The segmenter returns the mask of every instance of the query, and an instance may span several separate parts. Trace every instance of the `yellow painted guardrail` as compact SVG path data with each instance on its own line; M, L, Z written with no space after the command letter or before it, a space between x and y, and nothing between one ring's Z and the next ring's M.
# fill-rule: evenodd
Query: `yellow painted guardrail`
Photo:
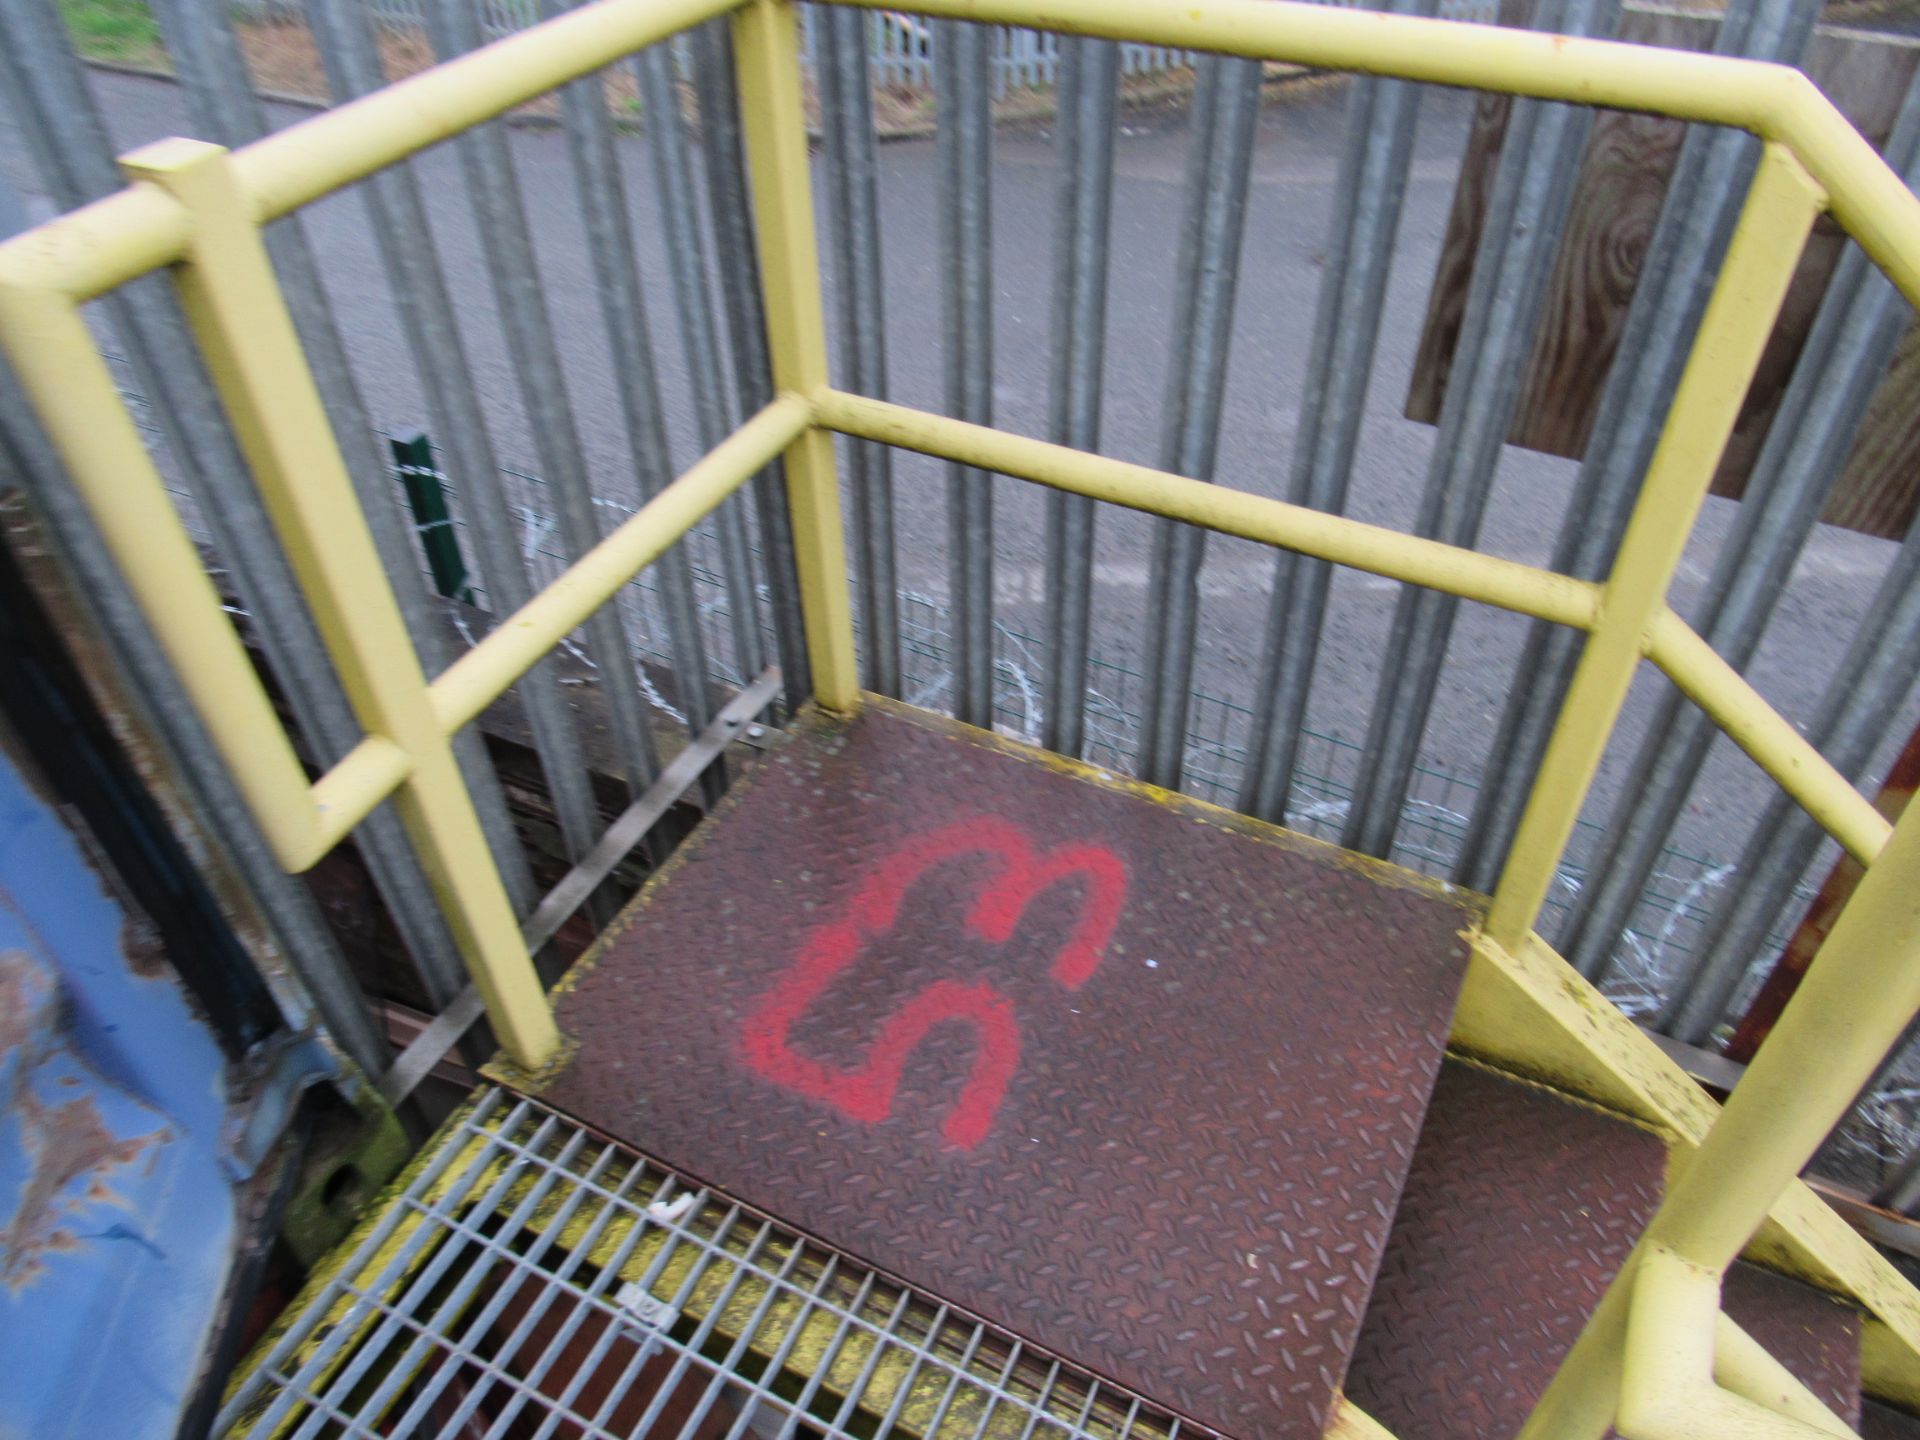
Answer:
M1747 129L1768 143L1612 573L1598 584L829 388L795 28L790 0L603 0L235 151L171 140L127 156L128 189L0 245L0 343L282 865L305 870L385 799L394 798L510 1058L533 1069L554 1057L560 1041L448 743L565 635L775 456L784 456L816 701L843 711L859 704L831 431L918 450L1572 626L1591 636L1477 944L1511 950L1527 939L1639 661L1654 661L1870 870L1802 990L1716 1126L1678 1177L1644 1241L1527 1428L1532 1440L1598 1435L1616 1418L1635 1440L1847 1432L1717 1313L1719 1277L1920 1004L1920 819L1896 830L1666 604L1670 580L1814 219L1831 212L1915 306L1920 306L1920 203L1804 75L1783 67L1714 56L1267 0L916 0L916 11L1664 114ZM732 15L776 399L440 676L424 676L371 542L261 242L261 225L636 50L723 13ZM170 266L221 397L368 738L310 785L85 326L80 305L133 278Z

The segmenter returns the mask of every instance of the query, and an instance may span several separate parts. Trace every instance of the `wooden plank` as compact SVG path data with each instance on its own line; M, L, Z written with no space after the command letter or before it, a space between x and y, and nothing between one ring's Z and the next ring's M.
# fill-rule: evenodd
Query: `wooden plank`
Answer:
M1681 121L1601 110L1582 161L1582 172L1509 440L1517 445L1575 459L1583 455L1684 133ZM1910 335L1888 380L1877 395L1825 519L1874 534L1902 536L1920 498L1920 341ZM1483 104L1471 130L1417 355L1405 413L1428 423L1436 422L1485 219L1486 200L1505 130L1505 103ZM1812 235L1713 486L1714 494L1741 495L1845 242L1837 226L1823 219ZM1821 26L1809 46L1805 69L1876 146L1883 144L1920 60L1920 46L1912 40ZM1715 20L1699 13L1632 6L1622 17L1620 37L1638 43L1702 51L1712 44Z
M1822 517L1827 522L1889 538L1903 537L1920 511L1920 327L1910 327L1868 410L1853 451Z
M1435 424L1463 321L1472 270L1492 191L1495 162L1505 139L1512 103L1511 96L1480 92L1429 297L1428 311L1418 345L1406 413L1412 419ZM1497 23L1514 28L1524 27L1533 9L1532 0L1501 0Z

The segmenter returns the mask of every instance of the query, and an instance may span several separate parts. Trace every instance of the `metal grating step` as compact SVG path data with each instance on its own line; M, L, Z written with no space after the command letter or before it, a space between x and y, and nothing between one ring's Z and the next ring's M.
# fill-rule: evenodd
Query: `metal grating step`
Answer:
M1656 1207L1664 1179L1666 1146L1658 1136L1539 1087L1451 1059L1442 1070L1347 1382L1349 1396L1400 1440L1504 1440L1517 1432ZM1724 1300L1728 1313L1844 1417L1858 1414L1860 1321L1853 1311L1817 1291L1742 1264L1729 1275Z
M666 867L563 986L558 1018L580 1052L540 1093L555 1106L779 1213L813 1234L1224 1432L1262 1440L1319 1440L1358 1328L1463 976L1470 902L1450 888L1201 804L1129 784L919 711L872 701L853 722L807 715Z
M218 1436L409 1437L700 1440L883 1440L891 1435L983 1440L1212 1440L1216 1437L1048 1353L806 1239L778 1221L605 1140L534 1103L488 1088L447 1123L411 1168L403 1188L378 1207L262 1346L218 1419Z

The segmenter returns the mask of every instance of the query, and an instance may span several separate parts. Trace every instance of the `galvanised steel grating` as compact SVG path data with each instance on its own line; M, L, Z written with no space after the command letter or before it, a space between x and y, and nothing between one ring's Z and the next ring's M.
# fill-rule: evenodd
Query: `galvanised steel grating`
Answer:
M214 1431L218 1436L397 1437L712 1440L909 1436L994 1440L1215 1440L1212 1433L802 1236L773 1219L505 1091L487 1088L445 1125L403 1182L311 1284L234 1389Z

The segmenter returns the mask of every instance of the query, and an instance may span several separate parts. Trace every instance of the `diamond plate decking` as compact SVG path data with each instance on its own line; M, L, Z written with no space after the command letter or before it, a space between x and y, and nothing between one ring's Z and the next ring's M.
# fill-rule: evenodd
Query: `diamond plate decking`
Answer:
M1503 1440L1516 1434L1656 1206L1664 1174L1665 1146L1658 1137L1541 1088L1449 1061L1439 1081L1346 1386L1353 1400L1401 1440ZM1859 1321L1853 1311L1806 1287L1740 1264L1730 1275L1724 1297L1728 1313L1843 1416L1857 1416L1859 1401Z
M1227 1433L1266 1440L1319 1437L1358 1328L1436 1071L1464 965L1468 902L1443 887L1202 805L1134 787L906 708L872 703L853 724L811 717L719 809L567 980L558 1018L582 1048L544 1099L879 1266Z
M1870 1401L1864 1405L1860 1428L1863 1440L1920 1440L1920 1419Z

